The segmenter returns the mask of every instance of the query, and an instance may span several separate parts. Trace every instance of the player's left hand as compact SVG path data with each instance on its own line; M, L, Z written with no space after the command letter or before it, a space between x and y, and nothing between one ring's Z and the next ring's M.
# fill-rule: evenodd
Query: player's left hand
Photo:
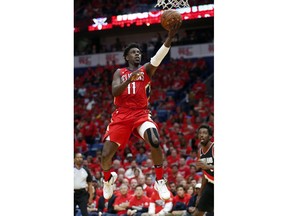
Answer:
M135 70L137 71L132 72L132 73L129 79L130 79L130 82L136 81L138 78L139 77L140 77L142 73L141 74L142 70L140 69Z
M172 27L168 33L168 35L171 39L172 38L175 36L179 29L182 23L180 22L176 22L178 23L175 23L173 27Z
M206 162L202 161L200 161L200 160L196 162L196 168L199 169L200 168L205 170L210 169L210 167Z

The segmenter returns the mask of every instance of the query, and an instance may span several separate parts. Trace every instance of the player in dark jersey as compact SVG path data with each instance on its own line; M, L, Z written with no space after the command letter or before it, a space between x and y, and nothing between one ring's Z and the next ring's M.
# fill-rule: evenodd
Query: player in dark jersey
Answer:
M206 212L213 214L214 210L214 142L211 142L211 140L213 133L211 128L207 125L201 125L198 129L198 137L200 140L201 147L199 151L199 159L196 163L197 168L201 168L203 173L202 182L201 188L197 198L196 205L196 210L193 214L193 216L202 216Z
M156 123L151 119L149 110L148 109L148 102L150 95L151 87L150 83L153 75L163 59L169 51L171 44L173 38L182 24L176 23L168 33L168 35L163 45L151 59L149 62L141 66L141 52L140 47L136 44L130 44L124 51L124 57L128 65L126 68L120 68L115 71L112 84L112 94L114 97L114 104L116 105L116 109L112 114L111 122L108 126L105 134L103 138L105 142L102 152L101 166L103 170L104 180L103 194L106 199L109 199L113 193L113 185L117 177L116 173L110 171L112 159L119 146L124 146L128 142L129 138L132 133L142 138L145 142L150 144L151 148L152 157L155 169L156 179L154 187L158 192L161 198L165 200L170 198L170 193L166 186L166 182L163 178L163 170L162 166L163 160L162 150L159 144L159 135Z

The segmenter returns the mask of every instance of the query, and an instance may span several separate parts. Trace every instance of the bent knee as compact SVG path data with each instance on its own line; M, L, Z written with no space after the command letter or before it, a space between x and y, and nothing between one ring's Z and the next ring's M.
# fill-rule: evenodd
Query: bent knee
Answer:
M158 138L155 137L151 139L151 143L150 143L152 147L157 148L159 148L160 142Z
M149 128L151 129L147 129L144 136L145 136L145 141L149 143L152 147L157 148L159 147L160 142L158 133L156 129L154 128Z

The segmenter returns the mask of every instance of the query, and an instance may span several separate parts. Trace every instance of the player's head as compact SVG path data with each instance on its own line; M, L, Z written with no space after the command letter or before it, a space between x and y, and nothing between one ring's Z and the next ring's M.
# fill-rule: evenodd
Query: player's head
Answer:
M125 61L129 64L136 64L136 65L141 63L141 59L142 53L141 49L139 45L135 43L131 43L125 48L123 56L124 56Z
M198 133L198 139L200 139L200 141L201 145L206 146L210 140L213 134L212 128L209 126L204 124L202 125L198 128L197 135Z

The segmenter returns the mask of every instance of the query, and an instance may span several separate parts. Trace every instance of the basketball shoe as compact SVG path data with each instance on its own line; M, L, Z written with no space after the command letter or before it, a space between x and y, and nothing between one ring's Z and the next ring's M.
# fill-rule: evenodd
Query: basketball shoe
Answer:
M157 181L155 181L154 188L157 192L158 190L159 197L163 200L168 200L170 197L170 192L167 187L166 184L166 180L162 179Z
M118 176L116 172L111 172L111 175L109 180L108 181L104 181L103 179L104 184L103 189L103 195L105 199L110 199L113 194L113 185L115 182Z

